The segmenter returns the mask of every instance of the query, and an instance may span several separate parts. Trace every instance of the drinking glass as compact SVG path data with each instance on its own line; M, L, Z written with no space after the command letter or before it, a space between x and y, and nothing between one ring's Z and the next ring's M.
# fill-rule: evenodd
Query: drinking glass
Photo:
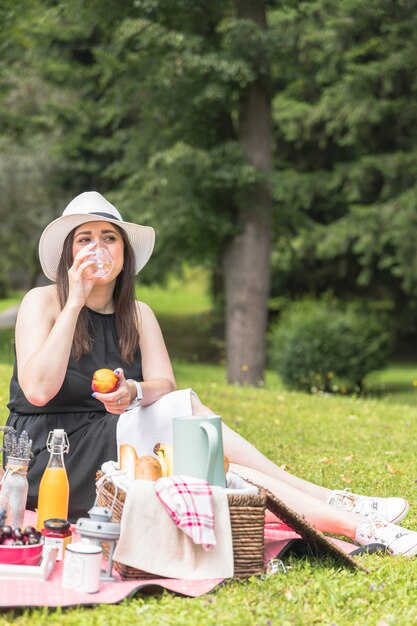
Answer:
M103 278L109 275L113 268L113 261L111 256L107 249L102 247L99 247L93 250L89 260L94 261L94 264L88 267L83 273L89 278Z

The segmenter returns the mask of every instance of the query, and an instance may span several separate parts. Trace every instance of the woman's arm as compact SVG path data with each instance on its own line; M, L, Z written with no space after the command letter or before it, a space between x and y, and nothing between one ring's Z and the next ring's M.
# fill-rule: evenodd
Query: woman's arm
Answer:
M142 405L145 406L151 404L167 393L176 390L176 382L171 363L162 333L158 322L151 308L143 302L138 303L140 326L140 347L142 359L142 366L143 382L141 383L143 395ZM133 389L131 397L135 397L137 389Z
M37 406L44 406L57 394L63 383L68 364L76 325L79 314L94 286L96 279L85 279L83 275L84 269L93 263L90 259L92 248L97 244L93 242L83 248L76 254L73 264L68 272L69 290L67 302L61 310L55 285L33 289L24 297L19 310L16 326L16 351L19 383L28 401Z
M143 396L141 405L146 406L151 404L167 393L176 390L176 383L170 360L160 327L151 308L143 302L137 302L140 327L139 331L143 381L141 385ZM107 411L111 413L118 414L126 410L131 402L136 396L136 386L131 382L125 380L122 370L120 370L119 378L120 382L118 389L114 392L106 394L95 393L94 396L104 404Z
M20 306L16 324L16 352L18 368L18 380L24 394L29 402L37 406L43 406L57 394L63 383L71 350L74 332L80 308L69 303L60 312L55 286L48 286L34 289L27 293Z

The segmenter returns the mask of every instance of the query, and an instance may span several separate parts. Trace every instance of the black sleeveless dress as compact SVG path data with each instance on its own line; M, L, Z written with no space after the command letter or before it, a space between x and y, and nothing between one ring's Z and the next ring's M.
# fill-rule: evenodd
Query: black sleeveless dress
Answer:
M128 365L121 360L115 323L114 314L103 314L87 309L89 317L89 332L93 345L91 353L83 356L77 361L70 357L65 379L59 392L46 406L38 407L29 403L21 390L17 377L17 365L16 358L10 386L9 416L6 424L12 426L19 434L25 429L33 441L32 448L34 456L30 463L28 472L29 490L27 508L34 510L37 506L39 484L49 458L46 443L50 431L56 428L63 428L67 434L70 445L69 453L64 458L70 486L69 519L73 521L84 516L95 500L95 474L104 461L117 460L116 429L119 416L107 413L102 403L92 397L91 381L94 371L101 368L115 369L122 366L126 378L142 381L141 355L139 349L136 353L133 364Z

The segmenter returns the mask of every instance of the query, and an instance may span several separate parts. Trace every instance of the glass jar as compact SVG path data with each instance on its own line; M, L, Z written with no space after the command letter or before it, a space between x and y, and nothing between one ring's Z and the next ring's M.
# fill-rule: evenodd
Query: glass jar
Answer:
M45 544L57 548L57 561L62 560L65 555L65 548L72 540L72 534L70 522L64 519L57 518L53 518L44 521L44 528L42 528L41 532L44 537Z
M6 524L9 524L10 520L9 519L9 494L5 492L2 490L0 490L0 526L2 526Z
M9 498L9 523L14 528L22 528L24 523L24 517L26 506L28 491L28 486L27 473L30 460L16 457L9 456L7 459L6 472L3 479L2 486L2 493L8 494Z

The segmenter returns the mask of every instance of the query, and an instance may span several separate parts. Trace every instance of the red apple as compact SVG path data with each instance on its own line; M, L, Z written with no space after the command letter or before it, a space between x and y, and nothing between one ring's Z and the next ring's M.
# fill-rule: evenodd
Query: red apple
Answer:
M92 388L94 392L105 393L109 393L114 391L118 388L119 380L115 373L111 369L102 368L94 372L92 382Z

